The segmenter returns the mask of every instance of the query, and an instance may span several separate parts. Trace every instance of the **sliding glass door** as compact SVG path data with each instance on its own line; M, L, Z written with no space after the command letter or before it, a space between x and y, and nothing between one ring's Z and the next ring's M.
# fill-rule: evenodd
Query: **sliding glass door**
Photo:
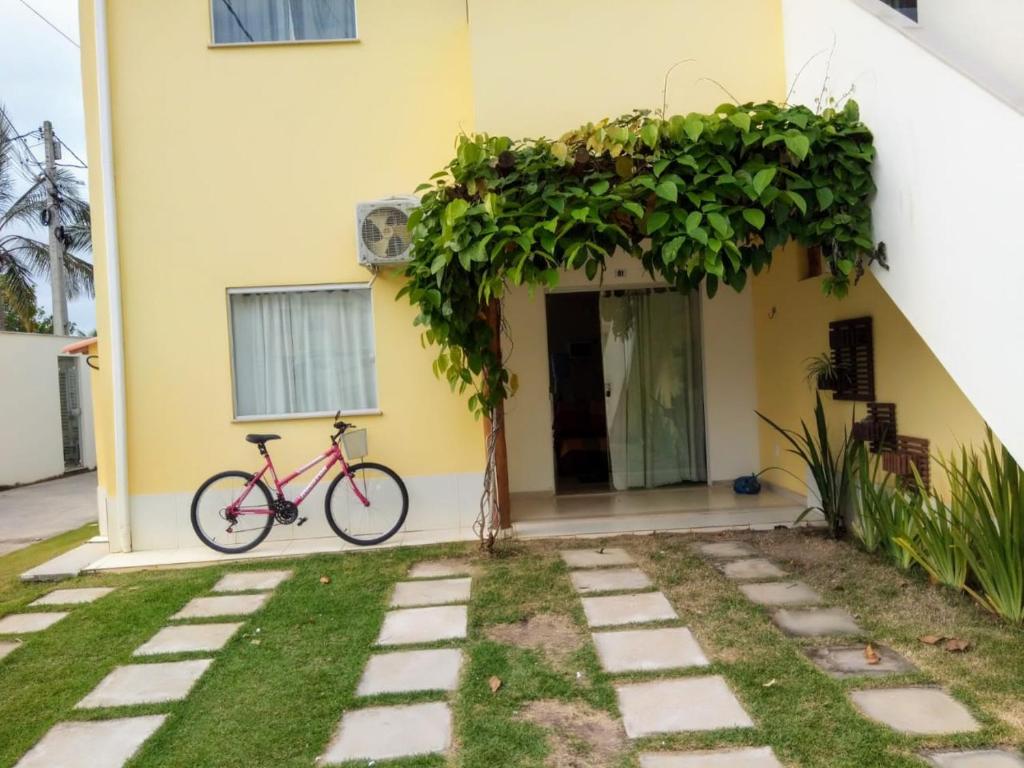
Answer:
M602 293L599 303L605 403L611 483L615 490L659 487L706 480L706 456L699 301L699 296L665 289Z

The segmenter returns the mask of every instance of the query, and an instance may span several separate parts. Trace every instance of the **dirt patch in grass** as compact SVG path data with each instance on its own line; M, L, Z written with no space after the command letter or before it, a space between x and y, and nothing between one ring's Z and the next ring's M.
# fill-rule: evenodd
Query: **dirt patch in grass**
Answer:
M575 623L567 616L551 613L541 613L518 622L491 626L486 631L487 637L493 641L542 652L554 666L561 667L583 646L583 637Z
M618 764L626 744L625 734L619 721L606 713L579 702L572 703L554 700L543 700L529 703L520 712L520 718L544 728L547 733L549 753L545 763L553 768L608 768Z

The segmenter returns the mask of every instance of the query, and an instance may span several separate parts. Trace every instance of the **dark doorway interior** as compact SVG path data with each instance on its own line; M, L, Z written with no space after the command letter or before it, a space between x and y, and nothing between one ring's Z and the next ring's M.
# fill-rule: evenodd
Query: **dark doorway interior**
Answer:
M546 296L547 327L552 410L556 492L563 493L603 491L609 489L609 462L598 292L550 294Z

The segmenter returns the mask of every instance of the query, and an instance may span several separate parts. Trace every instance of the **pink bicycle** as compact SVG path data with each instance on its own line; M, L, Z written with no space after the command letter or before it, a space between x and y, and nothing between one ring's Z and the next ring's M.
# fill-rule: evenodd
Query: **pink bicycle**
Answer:
M267 442L281 438L275 434L248 434L245 439L257 446L266 463L256 474L235 470L218 473L203 483L194 496L191 509L192 525L198 537L210 548L225 553L241 553L252 549L268 536L273 525L302 525L308 519L299 515L299 507L334 464L341 464L341 473L331 482L325 497L326 518L333 531L344 540L360 546L374 545L386 541L400 529L408 513L408 492L401 478L388 467L373 462L348 463L345 454L353 455L352 448L362 444L361 455L365 455L365 430L350 431L354 427L336 418L330 448L291 474L279 479L266 446ZM284 486L322 461L326 463L292 502L284 497ZM277 493L273 496L263 479L268 473ZM256 489L260 498L248 499Z

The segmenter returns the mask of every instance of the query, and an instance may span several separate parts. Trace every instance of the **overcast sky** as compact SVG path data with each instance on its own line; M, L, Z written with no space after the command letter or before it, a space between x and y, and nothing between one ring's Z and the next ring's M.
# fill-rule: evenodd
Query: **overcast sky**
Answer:
M44 120L50 120L61 139L86 161L79 50L37 16L20 0L0 0L0 103L4 104L11 120L21 133L37 129ZM77 0L24 0L77 43L79 37ZM91 332L96 327L93 299L73 301L69 308L70 319L84 332ZM49 309L51 301L50 287L41 281L37 286L38 301ZM34 147L37 158L43 159L43 147ZM46 232L40 230L35 236L42 238ZM75 162L68 154L64 161Z

